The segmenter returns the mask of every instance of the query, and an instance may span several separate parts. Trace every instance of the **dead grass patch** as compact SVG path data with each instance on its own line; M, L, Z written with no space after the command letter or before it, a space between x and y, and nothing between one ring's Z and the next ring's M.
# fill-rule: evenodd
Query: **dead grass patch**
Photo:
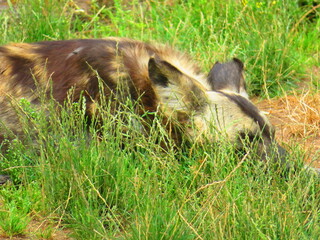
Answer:
M312 165L316 167L320 167L320 94L312 92L308 90L301 93L293 92L292 95L288 95L280 98L260 101L261 102L255 101L260 109L269 113L269 119L277 128L276 137L279 142L292 143L297 143L305 149L306 157L306 162L312 162Z

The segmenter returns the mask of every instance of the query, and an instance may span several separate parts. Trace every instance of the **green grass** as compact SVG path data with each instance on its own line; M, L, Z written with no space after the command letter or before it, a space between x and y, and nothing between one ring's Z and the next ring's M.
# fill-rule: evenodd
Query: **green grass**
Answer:
M54 103L46 104L36 111L28 102L22 101L21 106L28 116L25 128L27 138L22 142L14 141L6 155L1 157L0 166L1 173L10 175L13 183L0 187L0 231L2 235L11 236L24 234L30 219L51 217L55 223L70 229L75 239L318 239L320 232L320 181L301 172L291 173L284 179L277 168L267 170L251 153L246 157L235 153L234 148L226 143L208 143L201 146L193 146L191 150L184 149L176 150L169 141L165 151L156 143L161 139L166 139L166 133L156 120L153 124L151 137L147 138L135 128L133 123L141 118L133 114L131 102L124 104L125 112L120 112L115 116L108 115L108 106L104 106L102 136L93 125L88 128L85 124L84 109L82 103L67 103L59 118L54 112ZM0 43L94 37L122 36L145 40L154 40L171 44L189 53L207 72L215 61L224 61L236 56L245 62L250 93L264 97L279 96L309 74L309 69L319 64L319 35L320 21L308 22L303 16L306 10L299 8L296 1L215 1L134 1L124 4L117 0L112 7L101 7L97 2L92 5L92 12L87 15L77 13L65 2L34 0L24 0L19 4L0 14ZM292 147L291 160L299 164L303 158L303 153L299 147ZM38 236L51 235L52 227ZM313 78L314 85L319 86L319 79Z

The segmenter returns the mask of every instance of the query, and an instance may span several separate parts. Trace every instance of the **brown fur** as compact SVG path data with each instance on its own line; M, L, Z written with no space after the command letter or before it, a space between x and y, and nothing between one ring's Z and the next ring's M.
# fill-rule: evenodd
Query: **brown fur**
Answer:
M219 130L226 133L231 140L235 141L238 132L259 132L264 125L270 125L266 118L255 108L250 109L250 101L240 95L246 94L242 73L243 66L240 60L225 64L216 63L210 73L208 79L192 61L188 56L163 45L154 45L124 38L107 38L43 42L28 44L11 44L0 47L0 104L1 108L0 119L4 125L16 134L21 136L21 127L19 127L19 119L12 106L17 104L22 97L34 104L38 104L40 93L51 94L56 101L61 104L66 100L69 89L73 89L73 101L78 101L82 93L86 99L88 117L96 114L97 105L100 99L98 75L102 80L104 85L104 96L110 100L122 85L128 89L128 95L134 102L139 98L142 108L137 109L142 115L144 111L153 112L160 110L165 116L181 123L185 128L183 133L200 142L203 136L216 140L216 136L210 136L212 123ZM239 99L243 102L249 102L245 108L234 103L229 99ZM247 112L253 112L261 119L259 123ZM227 72L235 72L228 81L229 76ZM172 138L181 139L173 134ZM172 124L168 124L169 128L173 128ZM240 94L238 88L242 89ZM214 91L218 89L221 93Z
M190 91L201 92L202 85L199 81L205 81L204 76L200 74L200 70L187 56L176 51L167 46L153 45L129 39L117 38L108 38L106 39L90 39L46 42L11 44L0 47L0 105L1 109L0 118L4 125L18 135L21 134L18 117L12 107L12 103L18 103L20 98L24 98L34 104L38 104L40 92L44 92L48 95L52 92L53 99L62 104L66 100L69 89L74 88L73 101L78 101L81 94L86 97L87 107L87 113L89 117L95 114L96 105L100 98L99 93L99 84L97 75L104 81L104 94L108 98L116 91L120 84L128 87L130 97L134 100L140 99L144 111L154 112L158 110L159 105L165 105L165 101L177 102L184 99L180 105L165 107L168 111L175 112L175 106L184 112L191 113L188 108L196 102L190 95ZM149 71L156 71L161 68L157 75L172 75L174 79L173 83L176 96L161 96L167 90L155 83L149 78ZM150 58L154 59L154 70L150 70L149 62Z
M0 47L0 142L15 135L22 135L19 116L16 112L21 98L25 99L35 106L39 105L41 93L52 97L62 105L67 98L69 90L73 90L71 101L79 101L82 95L86 100L86 112L89 118L96 115L96 110L101 98L99 86L99 78L103 81L103 96L111 103L116 102L116 93L124 86L128 97L133 101L139 100L140 104L136 110L140 114L160 111L164 117L164 123L172 138L179 142L182 136L188 136L191 141L201 141L205 138L215 141L223 135L240 147L244 143L243 139L259 139L259 148L263 160L272 151L274 143L274 130L265 115L249 101L243 76L243 63L237 59L225 64L216 63L207 76L201 72L199 67L186 55L174 50L167 46L150 44L123 38L108 38L106 39L89 39L46 42L11 44ZM285 151L279 146L276 155L285 155ZM275 160L287 164L282 156L278 156ZM118 111L115 103L112 111Z

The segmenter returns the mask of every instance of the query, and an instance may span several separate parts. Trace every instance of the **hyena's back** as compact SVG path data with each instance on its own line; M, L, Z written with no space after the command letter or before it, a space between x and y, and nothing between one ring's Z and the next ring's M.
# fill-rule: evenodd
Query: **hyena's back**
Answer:
M130 96L134 100L139 98L146 111L156 111L160 100L152 87L149 75L148 64L151 57L158 58L170 63L184 73L201 82L206 82L199 69L188 57L166 46L149 44L128 39L112 38L106 39L90 39L44 42L28 44L24 43L18 44L11 44L0 47L0 119L3 125L19 134L17 127L18 121L16 114L11 103L23 98L36 105L39 101L39 89L52 96L57 102L62 103L66 99L69 89L73 89L73 100L77 101L81 95L86 97L88 115L94 108L94 102L99 99L99 85L98 76L103 82L106 97L116 90L119 85L124 85L128 87Z
M188 57L166 46L156 46L137 41L126 39L111 38L109 39L90 39L44 42L29 44L13 44L0 47L0 77L1 81L0 91L22 97L30 88L35 89L35 80L45 87L48 84L48 80L52 80L53 92L54 98L60 102L65 100L66 93L71 87L75 87L78 91L87 90L91 97L95 96L97 89L97 73L110 89L114 89L120 80L129 81L138 89L142 91L149 89L150 82L148 78L148 62L151 57L156 57L169 62L185 73L196 79L203 78L200 74L199 68L191 62Z

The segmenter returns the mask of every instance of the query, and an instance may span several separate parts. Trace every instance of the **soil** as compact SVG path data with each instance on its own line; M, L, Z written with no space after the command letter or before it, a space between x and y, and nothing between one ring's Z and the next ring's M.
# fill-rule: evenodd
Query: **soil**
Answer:
M276 128L276 140L285 147L293 146L300 147L305 151L305 161L315 167L320 168L320 93L314 93L309 90L305 90L300 93L293 92L292 95L288 95L280 98L260 101L254 100L259 109L266 112L269 119Z
M59 228L57 224L50 224L48 221L44 220L42 221L33 219L28 225L27 228L26 232L23 234L12 237L9 237L0 233L0 240L25 240L42 239L63 240L70 240L74 239L69 236L72 232L71 231L67 229L63 229Z

